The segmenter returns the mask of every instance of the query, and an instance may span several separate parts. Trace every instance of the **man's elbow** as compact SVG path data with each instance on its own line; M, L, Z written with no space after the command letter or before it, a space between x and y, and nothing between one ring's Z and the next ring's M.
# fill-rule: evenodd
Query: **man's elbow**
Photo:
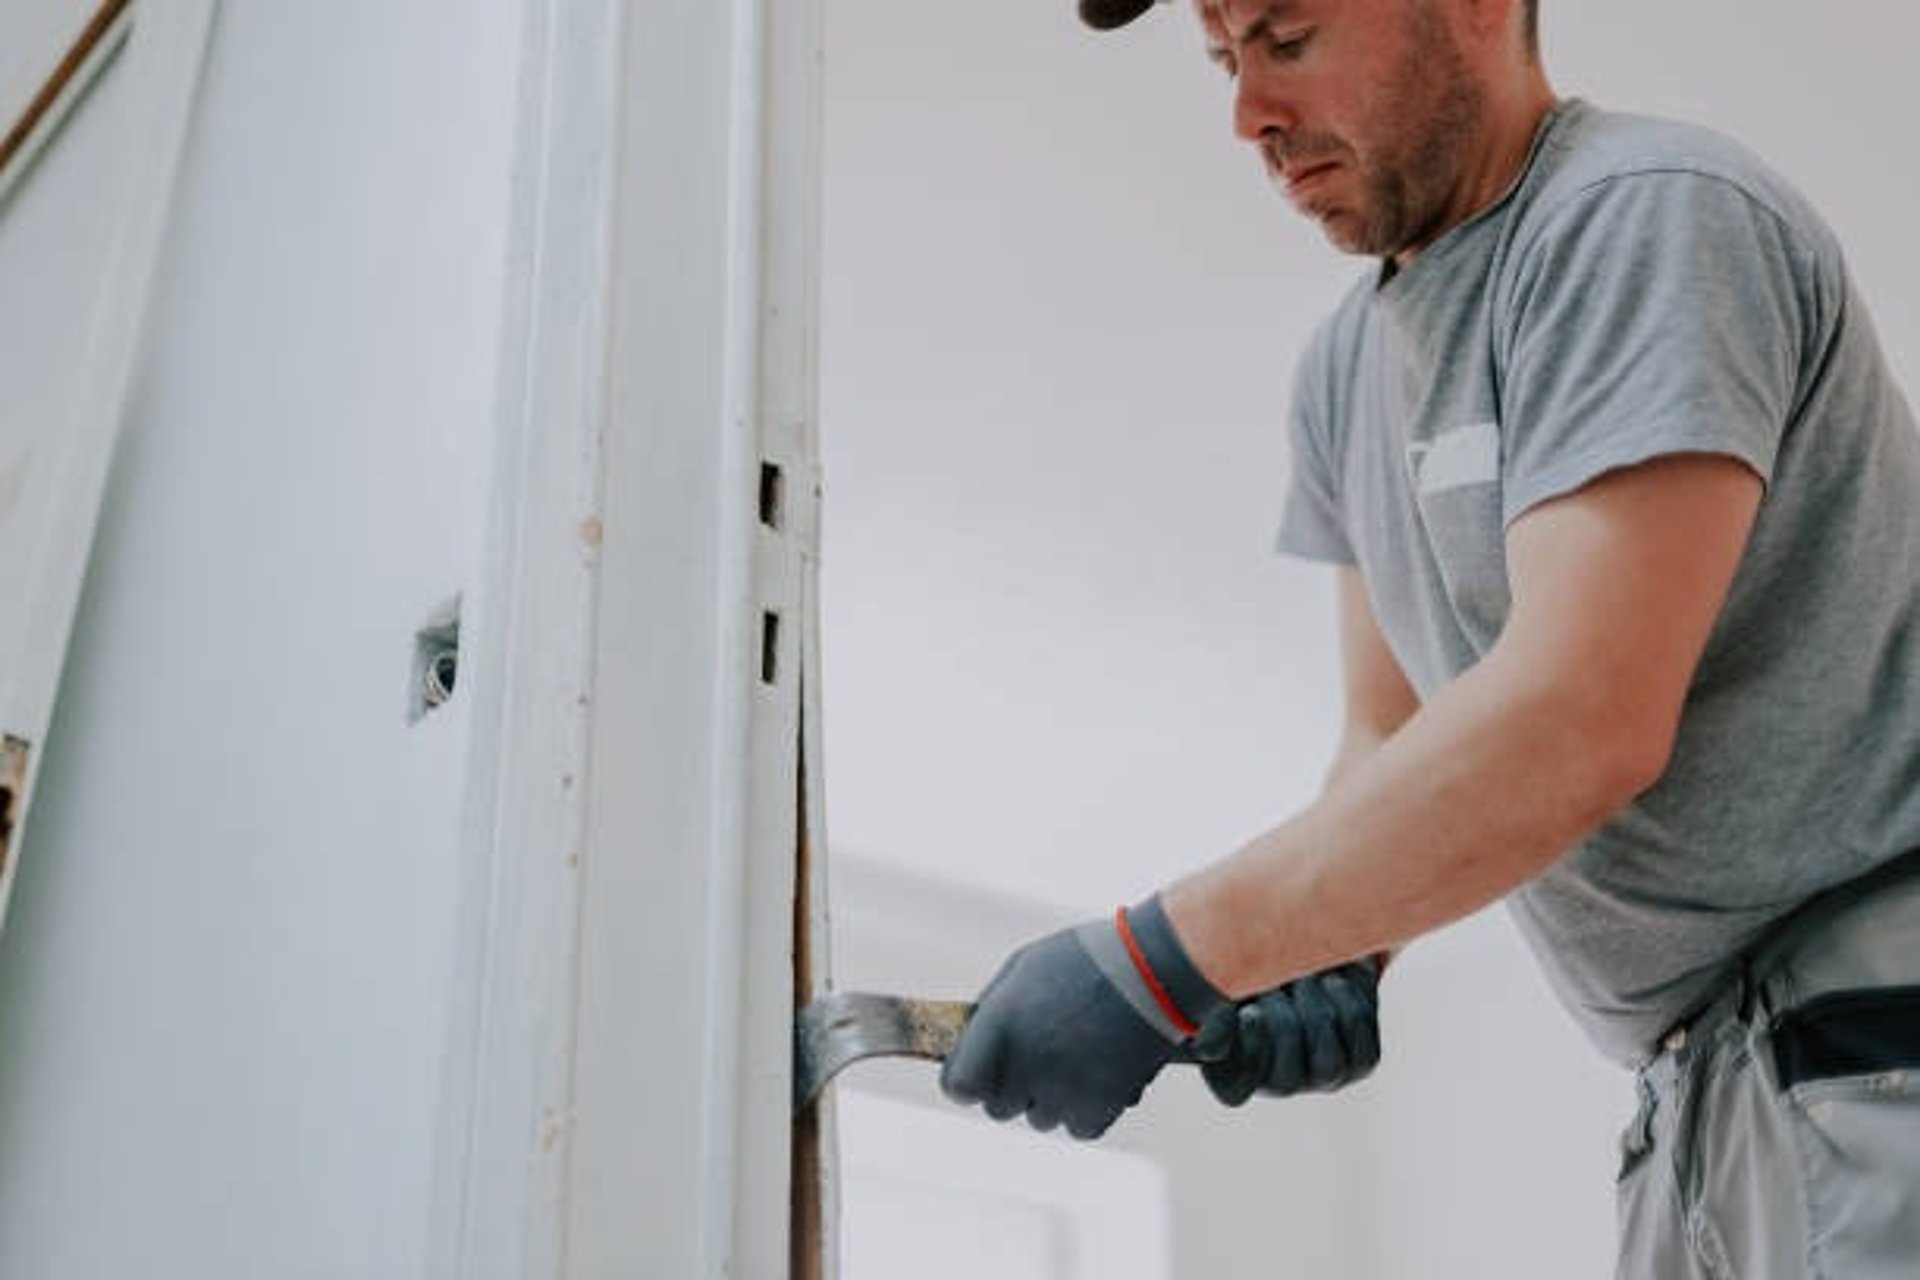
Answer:
M1557 794L1572 816L1596 827L1656 784L1666 774L1674 753L1685 689L1682 683L1649 681L1644 671L1612 654L1585 652L1571 658L1554 647L1519 643L1510 631L1473 676L1486 680L1514 736L1508 740L1520 760Z
M1654 786L1670 766L1678 729L1678 712L1643 686L1589 669L1575 673L1563 667L1514 663L1503 653L1488 661L1482 674L1497 682L1505 708L1501 715L1511 732L1507 746L1518 769L1533 776L1545 795L1552 796L1562 822L1585 831L1600 825Z
M1578 725L1577 744L1571 753L1581 760L1582 789L1589 802L1595 824L1613 815L1658 783L1671 764L1678 727L1673 718L1631 714L1631 709L1615 704L1586 709L1570 718Z

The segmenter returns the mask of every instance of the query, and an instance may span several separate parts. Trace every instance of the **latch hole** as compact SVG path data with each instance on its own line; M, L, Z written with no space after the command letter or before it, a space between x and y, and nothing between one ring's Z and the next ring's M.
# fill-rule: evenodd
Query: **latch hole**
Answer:
M782 469L776 464L763 462L760 469L759 498L759 516L761 523L771 529L778 530L784 525L784 477Z
M761 667L761 680L768 685L776 684L778 676L778 658L780 618L776 612L765 612L763 616Z
M457 596L434 612L416 634L409 692L408 723L415 723L451 700L456 690L459 668L460 626L460 600Z
M429 708L437 707L450 700L454 692L457 676L458 655L456 649L448 648L434 653L428 663L424 693L424 700Z

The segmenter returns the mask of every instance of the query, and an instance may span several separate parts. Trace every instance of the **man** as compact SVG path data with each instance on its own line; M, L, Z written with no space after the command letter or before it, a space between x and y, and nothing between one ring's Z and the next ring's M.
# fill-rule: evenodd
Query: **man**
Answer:
M942 1076L949 1095L1004 1117L1097 1137L1175 1057L1198 1058L1222 1099L1336 1086L1369 1070L1377 1053L1373 958L1504 897L1559 995L1601 1050L1639 1070L1643 1105L1624 1142L1622 1276L1920 1275L1920 909L1920 790L1920 440L1827 228L1795 192L1736 144L1705 131L1556 100L1538 56L1536 0L1196 0L1211 56L1236 82L1234 122L1286 196L1339 250L1380 259L1311 343L1297 374L1283 548L1337 564L1348 717L1328 783L1315 805L1137 906L1027 945L1001 967ZM1152 5L1081 0L1093 25L1120 25Z

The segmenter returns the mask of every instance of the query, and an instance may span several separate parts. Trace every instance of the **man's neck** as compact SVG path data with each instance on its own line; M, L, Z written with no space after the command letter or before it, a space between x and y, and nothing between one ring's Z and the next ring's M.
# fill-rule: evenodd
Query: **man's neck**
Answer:
M1518 181L1527 164L1539 133L1558 101L1543 74L1536 70L1514 94L1490 101L1484 119L1487 126L1484 139L1474 150L1478 160L1463 171L1455 196L1431 231L1412 247L1390 255L1383 265L1381 285L1407 267L1425 248L1502 200Z

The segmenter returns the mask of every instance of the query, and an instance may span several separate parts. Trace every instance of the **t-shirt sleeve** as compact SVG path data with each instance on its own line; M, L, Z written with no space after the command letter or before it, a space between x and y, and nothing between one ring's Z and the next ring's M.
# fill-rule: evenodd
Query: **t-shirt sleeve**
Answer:
M1334 442L1335 415L1326 395L1324 334L1320 340L1310 344L1297 369L1289 425L1291 471L1276 542L1278 551L1311 560L1341 565L1353 565L1358 561L1347 533L1340 501L1339 473Z
M1689 170L1626 174L1588 188L1553 213L1518 253L1509 316L1496 327L1505 344L1502 392L1503 518L1508 523L1542 501L1576 490L1604 473L1674 453L1711 453L1738 458L1768 482L1793 405L1816 293L1812 255L1778 214L1730 180Z

